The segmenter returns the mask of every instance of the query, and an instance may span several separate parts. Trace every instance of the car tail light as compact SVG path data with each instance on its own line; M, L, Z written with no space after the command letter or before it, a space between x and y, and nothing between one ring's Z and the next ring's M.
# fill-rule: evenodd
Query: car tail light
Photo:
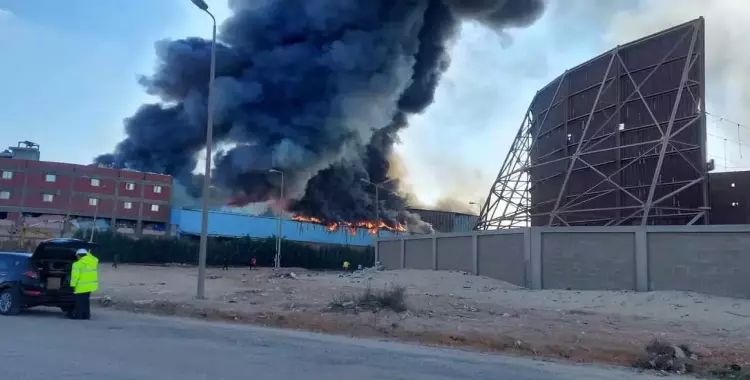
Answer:
M23 276L29 278L33 279L37 279L38 277L38 276L37 272L33 271L27 271L23 273Z

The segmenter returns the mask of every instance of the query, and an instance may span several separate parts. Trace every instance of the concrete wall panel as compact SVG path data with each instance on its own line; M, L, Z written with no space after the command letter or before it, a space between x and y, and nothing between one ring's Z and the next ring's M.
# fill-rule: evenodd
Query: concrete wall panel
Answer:
M636 285L635 274L635 233L602 233L590 232L564 233L544 232L542 236L542 284L544 288L553 289L598 290L635 290Z
M410 239L405 241L405 266L409 269L426 269L430 270L433 269L433 257L432 238L427 238L423 239Z
M651 290L683 290L723 296L750 298L750 234L737 232L675 233L650 232L647 236L649 256L649 279Z
M437 240L437 266L439 270L456 270L460 271L473 272L474 268L472 249L472 236L458 236L456 237L439 237Z
M526 286L526 276L524 250L525 240L523 232L518 234L486 235L481 235L477 237L478 257L478 265L479 275L485 276L497 279L521 286Z
M385 268L390 270L401 269L402 262L401 261L401 241L379 241L378 246L379 261Z

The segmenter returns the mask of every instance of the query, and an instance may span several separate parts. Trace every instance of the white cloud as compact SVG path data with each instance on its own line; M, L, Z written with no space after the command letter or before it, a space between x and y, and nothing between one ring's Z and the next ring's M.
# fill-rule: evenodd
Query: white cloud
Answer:
M703 15L706 19L706 31L708 107L716 112L750 126L750 50L743 47L750 38L750 3L746 0L726 0L711 2L700 0L627 0L616 2L589 0L557 0L541 20L529 28L514 32L514 44L505 50L492 32L473 26L467 28L453 50L453 62L438 89L435 102L424 114L413 118L411 126L401 134L403 144L396 149L402 157L412 190L424 200L436 200L442 197L453 196L467 202L478 196L485 197L519 128L522 116L536 90L564 71L620 43L626 42ZM750 148L743 148L744 161L740 157L740 145L729 143L727 147L728 166L741 164L750 168ZM714 132L737 141L737 125L724 124L712 126ZM709 153L724 156L724 142L709 140ZM750 130L741 128L739 132L745 144L750 144Z
M626 42L702 16L705 18L706 80L706 110L750 127L750 51L746 47L750 37L750 1L738 0L705 1L701 0L641 0L634 9L616 14L609 30L604 36L604 40L610 44ZM729 168L750 168L750 148L743 147L736 142L750 143L750 132L747 128L737 127L736 123L722 122L709 118L709 130L708 151L717 161L718 169L723 169L725 165ZM723 142L725 136L730 143Z

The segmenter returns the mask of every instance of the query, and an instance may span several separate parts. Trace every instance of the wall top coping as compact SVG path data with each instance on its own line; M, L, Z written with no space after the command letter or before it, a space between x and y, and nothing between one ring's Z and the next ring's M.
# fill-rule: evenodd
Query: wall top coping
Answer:
M413 240L439 238L466 237L489 235L506 235L536 233L635 233L639 232L652 233L750 233L750 225L682 225L680 226L610 226L570 227L543 227L519 228L503 230L463 232L455 233L440 233L425 235L409 235L385 237L381 237L377 240L385 242L390 241Z

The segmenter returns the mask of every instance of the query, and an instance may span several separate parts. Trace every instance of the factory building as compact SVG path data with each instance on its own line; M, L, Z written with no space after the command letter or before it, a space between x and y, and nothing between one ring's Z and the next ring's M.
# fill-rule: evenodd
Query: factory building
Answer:
M113 228L123 233L142 234L164 234L170 219L172 184L172 177L166 175L56 162L42 161L39 145L28 141L24 141L0 153L0 239L11 237L19 233L21 226L25 226L29 236L41 238L57 236L71 233L79 228L90 228L94 222L101 228L108 229Z
M71 235L78 230L111 230L136 236L149 235L196 236L200 234L201 212L195 209L172 208L173 180L167 175L115 169L90 165L79 165L41 160L40 146L27 140L0 153L0 240L13 238L19 235L22 229L28 238L39 239ZM304 220L287 215L282 222L282 236L286 239L317 244L339 244L357 246L368 246L374 243L377 231L371 226L337 223L326 224L309 220ZM277 221L274 217L249 215L243 213L212 210L209 215L209 236L235 238L240 237L265 238L277 235ZM478 219L476 215L413 208L408 211L419 215L423 221L431 224L437 233L468 232ZM406 233L390 227L381 227L380 236L390 236Z
M478 219L477 215L456 212L411 208L406 209L411 213L419 215L422 221L429 223L437 233L449 233L468 232L472 230Z
M376 234L369 228L351 228L344 226L333 228L323 224L283 218L281 235L284 239L321 245L335 244L357 246L370 246L374 244ZM208 232L209 236L231 238L249 237L254 238L265 238L277 235L277 219L272 217L258 216L230 212L210 211L209 215ZM171 218L172 233L177 236L199 236L201 229L201 210L191 209L174 209ZM393 236L402 232L393 231L382 229L379 234L383 237Z

